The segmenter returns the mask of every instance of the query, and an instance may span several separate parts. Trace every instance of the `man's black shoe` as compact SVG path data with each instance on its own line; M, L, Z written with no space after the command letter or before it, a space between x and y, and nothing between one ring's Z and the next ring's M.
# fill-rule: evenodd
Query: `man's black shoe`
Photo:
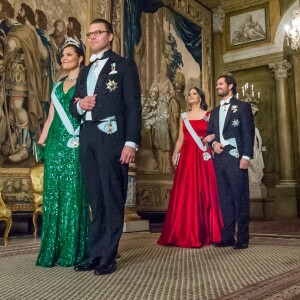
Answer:
M246 243L236 242L234 246L233 245L233 249L237 250L241 249L245 249L248 248L248 243Z
M96 267L100 265L101 259L101 257L95 257L85 261L82 263L75 265L74 270L77 271L88 271L95 270Z
M220 243L216 243L215 246L216 247L231 247L235 245L235 241L221 241Z
M113 263L107 264L101 264L95 268L94 274L97 275L105 275L113 273L116 269L116 261L111 262Z

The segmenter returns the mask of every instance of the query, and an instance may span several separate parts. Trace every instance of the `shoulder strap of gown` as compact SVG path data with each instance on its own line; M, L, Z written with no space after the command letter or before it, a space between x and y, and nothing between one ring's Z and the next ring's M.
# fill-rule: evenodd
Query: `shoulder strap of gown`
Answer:
M181 115L185 124L185 125L187 129L198 146L202 151L206 151L207 150L207 146L206 145L204 146L200 138L196 133L192 127L187 116L186 112L183 112Z
M54 87L51 94L51 98L53 102L53 104L59 116L67 131L73 136L78 136L79 134L80 126L74 130L74 128L64 109L58 99L55 93L56 90L61 83L62 85L62 81L59 81Z

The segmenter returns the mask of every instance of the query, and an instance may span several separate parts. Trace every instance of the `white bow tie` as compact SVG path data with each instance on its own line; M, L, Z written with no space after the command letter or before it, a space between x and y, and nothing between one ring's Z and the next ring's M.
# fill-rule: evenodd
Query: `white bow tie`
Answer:
M99 59L102 59L103 55L103 53L101 54L92 54L90 58L90 62L93 62Z
M230 99L226 99L228 100L221 100L220 103L221 106L225 105L230 104Z

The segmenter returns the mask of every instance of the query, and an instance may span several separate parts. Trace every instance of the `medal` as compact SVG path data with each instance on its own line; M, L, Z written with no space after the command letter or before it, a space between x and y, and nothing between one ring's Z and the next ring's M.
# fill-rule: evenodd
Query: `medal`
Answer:
M111 122L109 120L108 125L107 123L105 130L106 128L106 133L108 134L112 134L113 132L113 127Z
M106 82L107 88L107 90L108 88L110 92L115 91L117 88L118 83L113 80L109 80L107 84Z
M75 138L72 143L73 147L76 148L79 146L77 141Z
M71 148L75 148L79 147L79 138L75 136L73 137L68 140L67 147Z
M206 161L210 159L211 157L211 155L207 152L203 152L203 159Z

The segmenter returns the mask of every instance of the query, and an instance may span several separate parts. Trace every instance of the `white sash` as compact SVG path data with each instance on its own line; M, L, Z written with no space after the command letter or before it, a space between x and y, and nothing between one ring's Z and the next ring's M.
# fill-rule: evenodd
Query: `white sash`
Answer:
M78 126L74 131L74 128L66 113L58 99L55 93L56 90L61 83L62 85L62 80L55 85L55 86L52 91L51 96L54 106L61 120L69 134L73 137L68 140L67 147L74 148L78 147L79 145L79 134L80 126Z
M190 123L186 114L186 112L185 112L181 114L182 117L184 122L187 129L198 146L203 152L203 158L204 160L208 160L212 157L211 156L208 152L206 152L208 148L207 145L203 145L203 144L200 138L196 133L192 127Z

